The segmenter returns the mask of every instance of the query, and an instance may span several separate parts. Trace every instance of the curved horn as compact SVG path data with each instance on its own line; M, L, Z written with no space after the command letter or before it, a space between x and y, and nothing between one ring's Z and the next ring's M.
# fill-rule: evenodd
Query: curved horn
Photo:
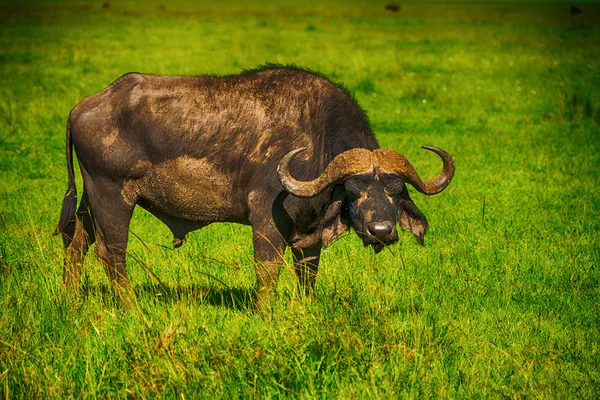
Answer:
M420 192L424 194L431 195L436 194L444 190L449 184L453 177L455 169L453 159L448 153L441 149L430 146L422 146L422 148L434 152L442 158L443 164L443 168L441 172L437 177L427 180L421 180L421 179L412 165L404 155L393 150L389 149L379 149L374 151L378 168L384 172L395 173L404 177L407 182Z
M281 183L288 192L299 197L311 197L317 195L329 186L336 183L341 182L351 176L357 174L367 173L373 170L373 158L370 150L358 148L345 151L334 158L319 177L311 181L298 181L291 176L289 169L289 164L294 157L299 153L305 150L305 147L291 151L283 157L278 166L278 173Z

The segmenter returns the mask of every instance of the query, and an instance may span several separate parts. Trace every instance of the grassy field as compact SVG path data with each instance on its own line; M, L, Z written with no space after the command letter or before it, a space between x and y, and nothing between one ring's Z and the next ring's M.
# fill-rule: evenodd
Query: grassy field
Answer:
M241 398L418 398L425 397L598 398L600 394L600 25L600 5L582 2L580 15L570 15L569 4L506 2L402 2L400 13L385 11L383 2L336 1L267 3L238 1L220 7L189 1L112 1L106 9L99 0L0 2L0 398ZM69 296L62 288L62 243L54 231L66 185L64 142L67 115L74 105L128 71L162 74L230 74L267 62L302 65L344 83L368 113L380 144L404 152L424 177L436 174L440 167L437 157L420 149L421 144L446 148L455 157L457 172L451 187L437 197L412 196L432 224L423 248L406 232L399 243L376 256L352 232L324 251L314 300L300 297L289 264L280 278L272 319L256 316L251 301L254 284L250 228L231 224L217 224L191 234L182 248L172 249L170 231L147 213L137 208L131 228L129 270L138 300L126 310L110 295L104 270L92 254L86 261L83 292L77 297Z

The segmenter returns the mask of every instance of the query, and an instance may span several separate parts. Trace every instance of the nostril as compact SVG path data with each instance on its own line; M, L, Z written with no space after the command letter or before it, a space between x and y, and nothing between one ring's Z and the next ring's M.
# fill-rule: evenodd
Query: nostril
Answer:
M393 227L391 223L387 222L379 222L373 223L368 224L368 230L369 234L375 237L380 240L384 240L392 231Z

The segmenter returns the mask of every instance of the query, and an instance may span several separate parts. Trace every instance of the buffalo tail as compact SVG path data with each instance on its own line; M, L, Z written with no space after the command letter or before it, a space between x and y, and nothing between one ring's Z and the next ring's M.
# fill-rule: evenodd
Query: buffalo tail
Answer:
M56 230L54 233L55 235L62 233L65 246L68 246L73 237L75 230L75 226L76 220L75 211L77 203L77 194L74 171L73 164L73 149L71 132L70 127L70 117L67 123L66 142L66 157L68 173L68 186L63 200L61 213Z

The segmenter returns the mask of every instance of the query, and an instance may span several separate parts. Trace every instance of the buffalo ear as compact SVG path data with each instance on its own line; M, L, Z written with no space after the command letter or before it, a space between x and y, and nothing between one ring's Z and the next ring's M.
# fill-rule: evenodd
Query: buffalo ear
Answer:
M341 209L341 205L339 205L339 210L333 219L329 224L322 227L321 234L322 245L327 246L337 238L348 229L348 222L346 218L345 218ZM331 207L338 206L334 203Z
M398 210L398 218L400 225L403 230L410 229L410 230L416 238L419 244L424 245L424 236L428 228L428 222L426 218L413 202L410 200L401 199L399 203Z
M349 228L348 221L343 212L343 200L335 200L328 208L320 228L322 245L327 246Z
M327 246L346 231L349 227L347 212L345 205L345 201L346 193L342 186L336 186L332 195L331 204L328 206L319 228L322 246Z
M327 246L337 238L349 228L349 224L344 205L344 194L343 190L335 190L331 200L331 204L328 205L324 215L316 231L307 235L303 235L292 242L295 248L304 248L316 245L320 242L322 246Z

